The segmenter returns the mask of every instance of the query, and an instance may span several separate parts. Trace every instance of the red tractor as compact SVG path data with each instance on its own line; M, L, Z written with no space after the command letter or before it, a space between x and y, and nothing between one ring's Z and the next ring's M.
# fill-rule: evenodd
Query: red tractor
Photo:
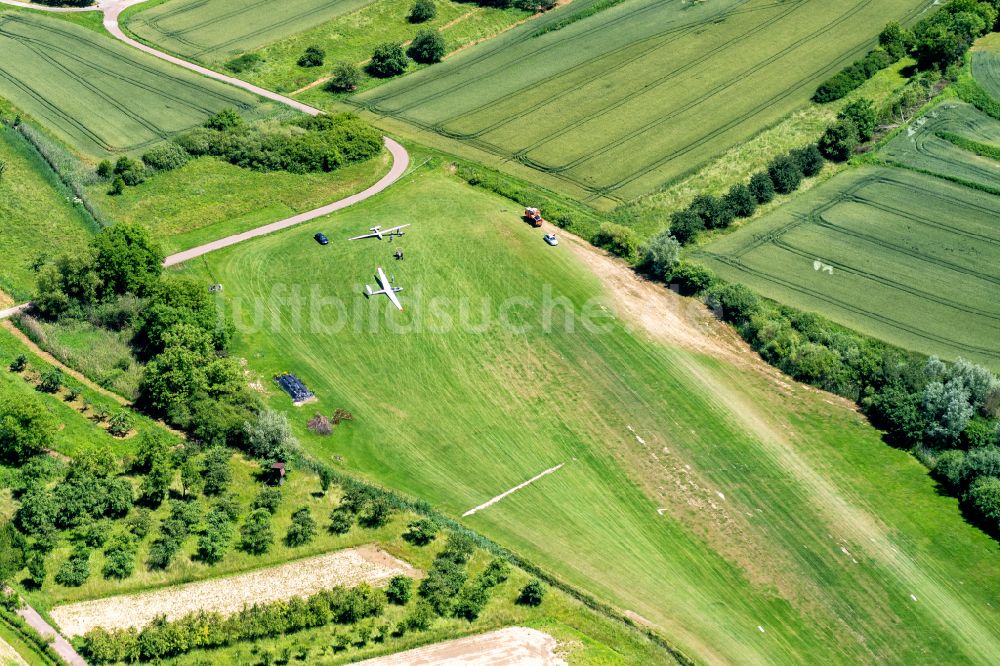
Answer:
M523 217L530 224L534 227L541 227L544 221L538 208L529 207L525 209Z

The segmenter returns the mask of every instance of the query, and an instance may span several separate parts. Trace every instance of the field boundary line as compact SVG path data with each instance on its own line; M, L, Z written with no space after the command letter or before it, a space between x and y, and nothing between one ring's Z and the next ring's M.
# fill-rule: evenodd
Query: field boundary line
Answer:
M547 475L553 473L563 467L565 463L564 462L545 470L524 482L492 498L486 502L478 506L463 513L461 517L468 517L495 504L510 495L519 490L524 488Z

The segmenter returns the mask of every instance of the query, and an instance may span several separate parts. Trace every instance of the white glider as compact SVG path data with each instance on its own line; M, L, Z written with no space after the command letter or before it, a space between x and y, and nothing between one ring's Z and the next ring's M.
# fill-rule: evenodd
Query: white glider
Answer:
M402 312L403 307L395 294L403 289L399 287L392 286L381 267L377 267L377 276L381 289L377 290L373 290L369 285L365 284L366 294L368 297L385 294L395 306Z
M348 239L351 240L356 240L370 238L377 238L382 241L387 236L391 242L392 236L400 236L404 235L403 229L406 227L411 226L410 224L405 224L387 229L382 229L381 225L370 228L371 233L358 236Z

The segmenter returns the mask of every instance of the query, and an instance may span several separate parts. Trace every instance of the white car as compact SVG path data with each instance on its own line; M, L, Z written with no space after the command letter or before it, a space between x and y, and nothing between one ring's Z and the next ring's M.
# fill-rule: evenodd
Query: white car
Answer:
M554 234L547 234L543 236L545 242L549 244L550 246L554 246L558 245L558 240Z

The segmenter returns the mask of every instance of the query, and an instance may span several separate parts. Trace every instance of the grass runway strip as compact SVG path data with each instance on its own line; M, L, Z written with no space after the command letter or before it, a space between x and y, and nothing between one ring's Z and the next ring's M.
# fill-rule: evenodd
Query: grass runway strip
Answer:
M715 241L693 255L725 278L743 282L765 295L798 308L818 312L845 325L904 347L949 358L960 356L1000 368L1000 353L993 343L1000 335L1000 306L992 296L1000 286L1000 231L994 223L1000 216L1000 198L907 170L863 168L841 175L753 225ZM814 261L833 267L832 273L815 270Z
M850 57L869 47L877 27L892 19L908 21L927 7L921 0L823 2L816 0L724 0L694 5L656 0L631 0L547 33L544 29L576 11L586 12L594 2L580 1L423 71L355 96L352 101L372 111L457 142L499 159L516 161L561 182L568 193L591 198L631 199L689 171L773 123L808 100L818 82Z
M199 124L207 117L225 107L235 107L246 113L252 112L260 100L251 94L178 68L80 26L36 14L20 13L0 13L0 95L43 123L73 147L93 157L104 157L117 153L139 151Z
M349 472L421 499L453 516L563 460L572 463L462 521L601 600L644 617L673 643L699 661L721 663L993 662L1000 658L999 611L987 605L1000 582L995 542L962 520L955 500L934 493L934 482L908 452L888 448L855 411L810 388L788 384L750 357L715 356L661 343L646 323L669 328L663 312L677 306L677 326L702 339L713 339L688 317L703 310L650 285L633 309L617 305L632 292L578 256L603 258L596 250L565 241L553 249L522 221L511 202L469 187L440 167L420 170L380 195L322 220L220 251L171 270L223 283L239 329L233 350L260 376L293 371L317 393L320 413L347 408L356 419L330 439L309 433L304 415L275 393L268 403L286 412L304 448L321 460L337 460ZM379 224L385 228L412 219L415 225L401 241L407 258L391 268L407 299L405 312L363 297L363 279L390 258L395 244L315 244L311 235L320 230L333 237ZM596 312L596 326L562 326L564 310ZM624 265L608 260L621 276L635 277ZM546 302L553 304L552 327L545 328Z
M110 629L145 626L162 614L172 621L201 610L230 615L248 605L284 600L297 596L303 597L337 586L352 586L364 582L378 585L397 575L418 576L418 571L402 561L376 548L360 547L292 561L273 567L227 577L217 578L152 591L80 602L53 608L51 614L64 634L70 636L82 635L94 627Z

